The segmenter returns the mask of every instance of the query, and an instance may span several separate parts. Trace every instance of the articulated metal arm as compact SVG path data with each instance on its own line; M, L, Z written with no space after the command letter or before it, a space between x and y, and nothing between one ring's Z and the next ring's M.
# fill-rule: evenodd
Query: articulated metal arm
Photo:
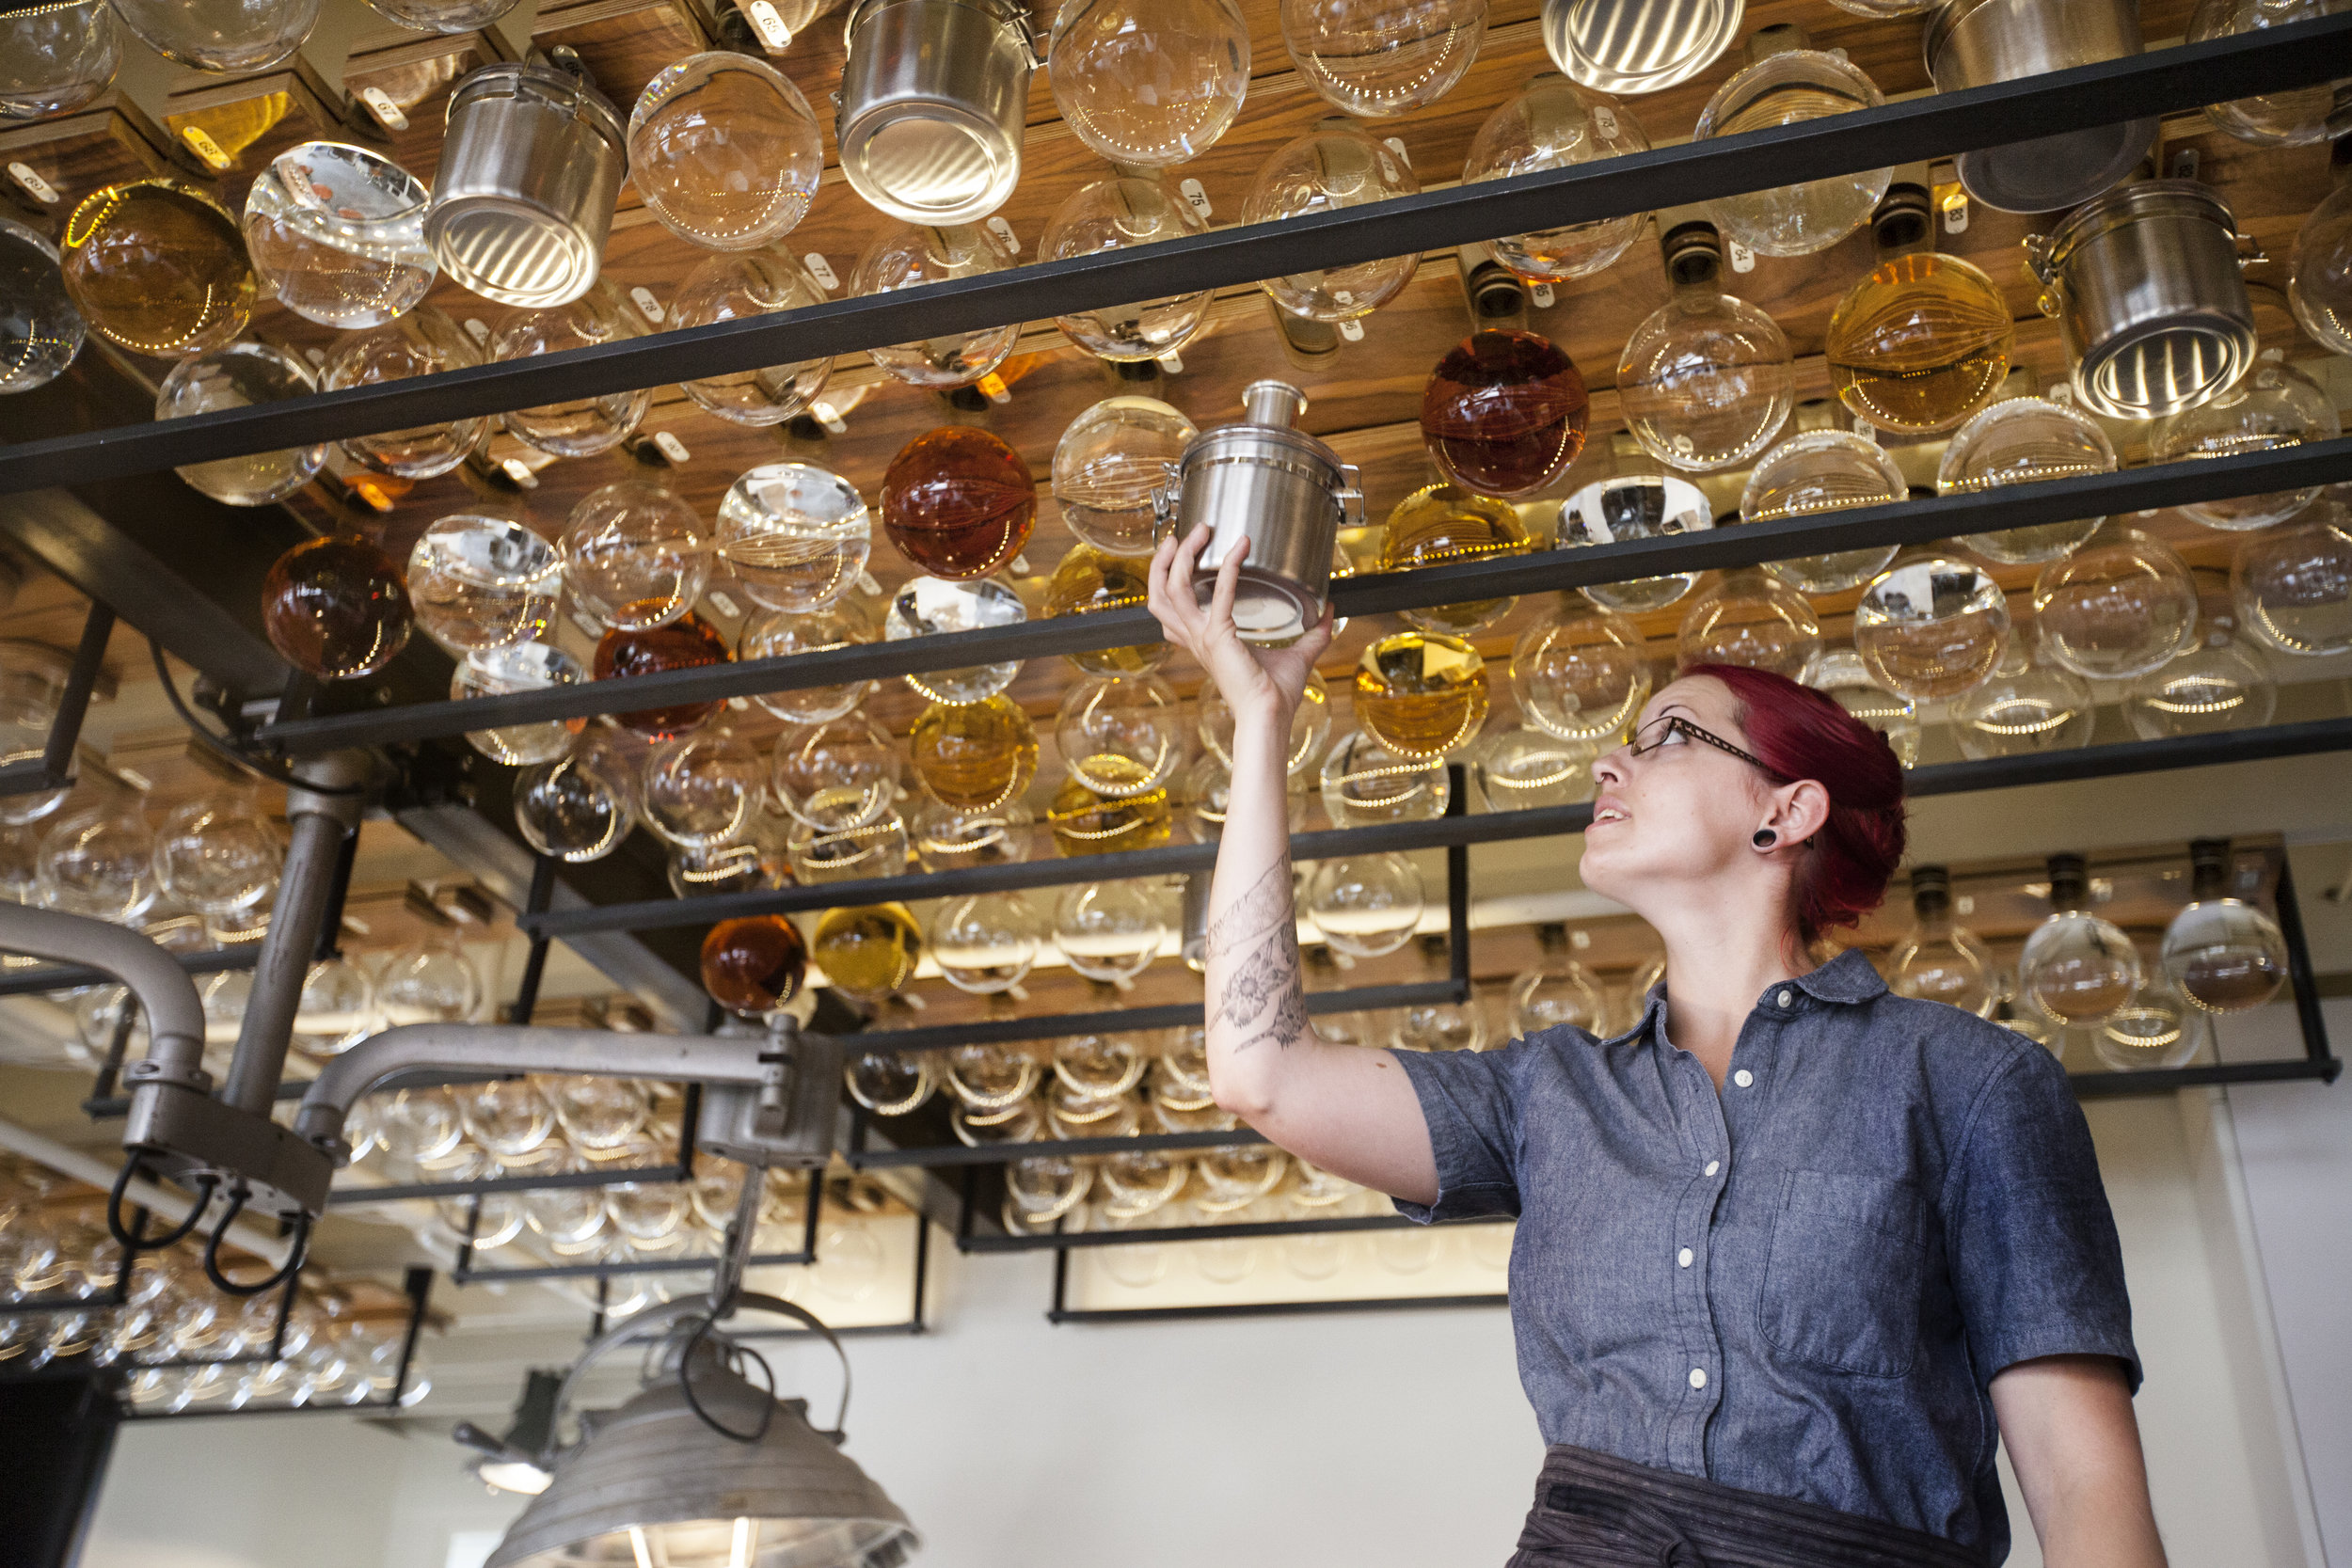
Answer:
M200 1068L205 1022L196 985L165 950L136 930L98 920L42 909L0 903L0 950L97 969L119 978L135 998L148 1022L151 1039L148 1056L132 1076L173 1079L202 1090L207 1086Z

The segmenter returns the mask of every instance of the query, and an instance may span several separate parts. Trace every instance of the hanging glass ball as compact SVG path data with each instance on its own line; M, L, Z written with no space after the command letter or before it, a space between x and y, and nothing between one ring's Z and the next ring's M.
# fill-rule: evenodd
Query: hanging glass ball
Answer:
M1090 676L1076 683L1066 692L1057 716L1055 735L1057 751L1073 781L1100 796L1120 798L1164 789L1186 756L1181 700L1167 683L1153 674L1132 676Z
M1708 472L1736 467L1761 453L1785 424L1793 403L1794 374L1792 353L1783 332L1761 309L1732 296L1703 289L1684 289L1635 329L1620 357L1615 381L1628 428L1644 450L1671 467L1691 472Z
M1192 422L1175 408L1151 398L1124 396L1095 403L1066 428L1056 448L1051 469L1052 489L1065 525L1084 543L1116 555L1149 556L1154 545L1153 489L1168 483L1169 469L1199 432Z
M511 11L519 0L366 0L372 9L388 20L412 30L431 33L460 34L485 27Z
M1364 118L1394 118L1432 104L1456 85L1475 58L1486 29L1488 0L1435 0L1426 4L1397 5L1381 0L1281 0L1280 22L1284 44L1302 79L1324 99L1347 113Z
M906 1116L930 1101L936 1087L930 1057L907 1053L866 1052L855 1056L845 1069L846 1086L852 1099L878 1117Z
M929 934L930 951L944 978L961 990L977 994L994 994L1017 987L1032 968L1050 931L1041 913L1018 892L972 895L944 902L933 915Z
M799 462L758 465L743 473L729 489L720 506L717 547L750 597L768 610L799 612L819 610L839 601L856 586L871 556L872 516L854 484L829 469Z
M417 626L453 656L540 640L552 626L562 581L563 562L555 546L517 520L490 514L460 513L437 519L419 539L407 562L407 584Z
M1036 732L1025 711L1001 693L973 705L930 705L916 720L908 741L914 771L931 797L942 804L961 812L998 810L1020 797L1035 778L1040 754Z
M1474 749L1474 776L1490 811L1530 810L1574 804L1593 798L1597 785L1590 770L1600 751L1592 742L1565 739L1533 725L1514 725L1488 733Z
M1187 828L1196 843L1215 843L1221 835L1231 802L1231 777L1229 766L1213 754L1204 752L1188 765L1178 777L1174 791L1191 817ZM1285 780L1285 816L1289 832L1295 832L1304 829L1307 809L1306 782L1302 772L1293 772Z
M2060 1025L2099 1025L2128 1003L2140 987L2143 975L2140 958L2129 937L2112 924L2085 911L2056 911L2029 935L2019 961L2020 997Z
M1025 606L1015 589L996 577L957 581L929 576L913 578L900 585L893 595L884 619L884 638L890 641L929 635L1021 624L1026 619ZM908 685L929 701L953 705L978 702L1009 687L1022 668L1019 659L992 664L909 673L903 677Z
M1403 499L1385 519L1380 539L1379 570L1400 571L1528 553L1534 543L1509 502L1467 491L1448 483L1422 487ZM1400 612L1409 624L1428 632L1467 637L1507 616L1518 601L1514 595L1411 610Z
M1450 799L1450 776L1443 756L1406 758L1362 730L1343 736L1327 755L1319 770L1318 784L1325 811L1334 827L1368 826L1389 822L1434 819L1444 815Z
M1148 596L1148 559L1115 555L1081 542L1065 554L1045 587L1043 611L1047 618L1144 606ZM1160 667L1174 653L1169 643L1155 640L1147 642L1070 653L1064 656L1084 673L1110 675L1139 674Z
M1949 712L1956 744L1968 760L2042 753L2088 746L2095 726L2095 703L2090 685L2073 672L2031 657L2025 636L2013 626L1993 674L1951 702Z
M177 358L225 346L245 330L257 299L259 284L233 217L207 192L171 176L158 176L103 187L84 198L67 217L62 230L61 277L71 301L88 328L134 354Z
M338 141L309 141L278 154L255 179L245 198L241 226L251 262L280 304L308 320L337 328L370 328L396 318L421 301L437 277L437 264L421 229L431 197L425 184L381 154Z
M2118 455L2103 429L2056 391L2051 398L2013 398L1992 404L1964 423L1947 445L1937 476L1938 494L1972 493L1998 486L2116 471ZM2093 517L1959 536L1958 543L1985 559L2006 564L2041 564L2065 557L2090 538L2106 518Z
M117 923L133 921L152 904L157 891L154 870L155 836L142 814L135 807L126 811L97 808L78 812L56 822L42 835L38 862L38 896L41 906L67 913Z
M1402 758L1427 761L1455 752L1475 736L1486 717L1489 702L1484 660L1472 644L1458 637L1406 631L1380 639L1367 646L1358 664L1355 687L1356 718L1367 735Z
M1985 680L2000 660L2010 625L2007 599L1997 581L1983 568L1962 558L1933 555L1901 562L1874 578L1853 611L1853 647L1872 680L1889 691L1915 701L1954 697Z
M1207 150L1230 126L1243 103L1251 70L1249 27L1234 0L1076 0L1060 6L1052 24L1045 60L1053 95L1065 125L1090 151L1117 166L1157 167L1184 162Z
M738 661L787 657L873 642L880 635L869 599L852 594L820 610L800 614L765 609L746 621L738 637ZM753 700L768 711L793 724L813 724L839 717L854 709L873 689L873 681L860 679L829 686L798 687L755 693Z
M1584 446L1590 400L1581 376L1569 357L1549 341L1533 332L1502 328L1477 331L1438 361L1423 389L1420 422L1425 446L1445 477L1463 489L1483 496L1514 497L1543 491L1565 473Z
M453 1091L467 1136L498 1160L522 1159L538 1153L554 1127L553 1110L532 1080L517 1078L459 1086Z
M1597 1037L1605 1033L1605 1002L1600 990L1580 962L1563 956L1549 956L1513 979L1508 994L1514 1037L1527 1037L1553 1028L1571 1027Z
M968 866L987 866L1018 863L1029 858L1034 816L1027 807L1016 800L993 811L961 812L923 797L915 801L910 815L912 847L924 871L936 872Z
M645 480L631 479L598 487L574 506L560 541L561 575L575 603L603 627L632 631L665 626L688 612L702 594L710 572L710 551L701 519L691 505L669 487Z
M1753 567L1725 572L1714 584L1691 600L1677 631L1677 659L1681 668L1705 663L1724 663L1765 669L1795 680L1821 647L1820 625L1804 597Z
M1167 842L1172 829L1171 793L1164 786L1117 794L1096 791L1073 776L1057 790L1047 809L1048 827L1057 853L1069 857L1155 847ZM1132 782L1113 758L1103 758L1094 763L1089 771L1118 785Z
M1952 924L1946 912L1931 918L1926 915L1887 956L1888 989L1899 996L1946 1004L1989 1019L2000 1001L1999 974L1993 953L1973 932Z
M946 1085L964 1109L976 1112L1006 1112L1021 1105L1037 1087L1041 1070L1039 1062L1019 1045L984 1044L953 1048L946 1053ZM1039 1134L1034 1131L1001 1139L964 1137L966 1142L1029 1141Z
M451 700L500 695L577 684L588 678L586 669L569 654L544 642L529 641L467 654L452 674ZM559 720L468 732L466 738L475 750L495 761L511 766L537 764L555 760L568 751L585 721Z
M786 234L803 218L816 194L824 165L822 132L804 96L784 73L755 55L719 51L688 55L668 66L649 82L631 111L626 135L629 182L654 217L677 237L698 246L723 251L746 250Z
M803 986L809 959L808 948L795 925L782 914L764 914L723 921L711 927L700 949L701 980L707 994L721 1006L739 1014L757 1017L774 1013L790 1002Z
M981 230L970 227L938 229L898 224L882 230L858 259L848 283L851 296L872 296L905 288L1000 272L1009 263ZM894 378L914 386L943 391L972 384L996 370L1011 353L1021 329L1018 324L948 334L868 351L877 366Z
M1242 208L1244 224L1265 224L1416 194L1420 188L1408 166L1389 147L1363 132L1351 127L1311 133L1290 142L1263 163ZM1410 281L1418 264L1417 254L1328 268L1311 269L1259 282L1277 306L1294 316L1332 323L1359 319L1399 294Z
M914 438L894 456L884 475L880 499L884 531L903 556L921 570L940 578L964 579L986 577L1011 563L1030 536L1036 511L1035 482L1025 462L1012 446L989 432L967 426L945 426Z
M1907 769L1917 764L1922 736L1916 706L1912 700L1888 690L1876 680L1861 655L1852 649L1825 649L1811 660L1800 678L1804 684L1836 700L1848 713L1885 736L1900 766Z
M903 988L913 977L923 950L921 928L910 911L899 903L829 910L818 923L812 946L813 957L833 988L863 1001L875 1002Z
M2276 707L2277 689L2265 664L2252 649L2216 629L2200 644L2130 684L2122 707L2139 739L2155 739L2263 726L2270 721Z
M2266 913L2236 898L2202 898L2184 909L2168 927L2158 959L2163 974L2185 999L2199 1008L2214 1013L2245 1011L2266 1005L2280 992L2288 978L2289 952L2280 927Z
M375 985L364 969L347 958L337 957L314 962L308 972L298 1002L293 1030L293 1048L312 1060L324 1060L344 1053L374 1031L376 1016Z
M276 827L256 809L251 798L240 793L225 799L187 802L168 815L154 839L153 868L162 892L180 902L208 914L228 914L252 909L268 899L277 888L284 849Z
M1522 91L1502 103L1482 125L1468 152L1462 182L1470 183L1581 165L1604 158L1651 150L1638 119L1609 97L1549 73L1532 80ZM1560 282L1598 274L1620 259L1639 236L1650 214L1638 213L1491 240L1502 263L1523 278L1537 282Z
M321 379L326 390L336 391L481 365L483 357L461 329L437 307L421 304L389 323L342 336L332 347ZM343 438L337 444L351 460L375 471L413 480L434 478L458 467L478 444L489 421L485 415L392 432Z
M263 627L274 648L293 665L320 680L342 680L372 674L387 666L406 645L415 616L400 567L378 547L355 536L311 539L288 550L273 564L262 587Z
M2265 147L2294 147L2324 141L2343 132L2334 113L2338 97L2347 81L2341 79L2206 105L2205 113L2213 124L2241 141ZM2185 37L2191 44L2330 15L2340 8L2327 0L2200 0L2189 19Z
M1793 436L1772 449L1753 470L1739 503L1741 522L1754 523L1907 500L1908 484L1892 458L1870 437L1838 430L1819 430ZM1890 545L1767 562L1766 571L1808 595L1834 594L1863 585L1883 571L1894 558L1899 546Z
M317 20L320 0L112 0L117 21L165 57L201 71L242 74L262 71L284 61L300 47Z
M1056 904L1053 927L1054 941L1073 969L1089 979L1115 983L1130 980L1149 967L1169 932L1161 902L1147 884L1136 879L1077 884L1064 890Z
M433 1022L465 1022L477 1016L485 998L480 975L453 940L421 940L393 954L379 975L378 997L388 1026Z
M593 661L594 678L600 681L728 662L733 657L723 637L698 614L691 610L675 621L649 629L610 629L597 643ZM707 720L722 705L716 701L675 703L663 707L613 714L614 721L641 735L656 739L691 728Z
M1996 395L2010 366L2015 341L2014 319L1999 288L1984 272L1964 260L1927 250L1886 258L1849 292L1832 313L1823 345L1833 388L1849 411L1880 430L1922 436L1954 429Z
M2341 182L2303 221L2293 254L2288 293L2291 309L2299 325L2316 342L2332 353L2352 355L2352 182Z
M1312 768L1331 727L1331 708L1327 687L1320 673L1310 668L1305 674L1299 700L1293 712L1285 770L1293 778ZM1232 711L1213 681L1206 681L1199 689L1197 733L1209 754L1223 767L1231 768L1236 725Z
M2319 657L2352 649L2352 517L2329 499L2315 504L2302 522L2247 539L2239 547L2230 578L2238 625L2259 643L2281 654Z
M1395 1050L1429 1053L1485 1051L1491 1037L1483 1009L1473 1002L1423 1004L1399 1008L1391 1015L1389 1043Z
M513 786L514 812L519 832L535 852L573 864L598 861L619 847L636 825L636 777L623 750L592 732L561 759L525 768L516 776Z
M2340 436L2343 429L2332 399L2315 381L2284 361L2276 349L2264 352L2252 373L2211 401L2158 420L2150 437L2152 455L2161 463L2287 449ZM2294 518L2322 493L2319 485L2301 489L2182 504L2180 510L2206 526L2231 531L2253 531Z
M296 356L261 343L237 342L186 357L173 367L158 392L155 418L165 420L258 404L310 394L318 389L309 366ZM310 482L326 463L326 446L320 444L219 459L176 467L175 472L193 488L225 504L254 507L286 499Z
M66 113L93 101L112 84L119 60L119 45L109 6L103 0L65 0L0 13L0 121L30 120Z
M1649 697L1653 681L1644 637L1637 625L1625 617L1562 595L1521 632L1511 653L1509 679L1523 719L1562 739L1613 745Z
M1555 547L1570 548L1682 534L1714 527L1714 512L1704 492L1679 476L1640 471L1648 460L1628 440L1630 456L1613 451L1613 475L1585 484L1561 503L1555 527ZM1702 573L1686 572L1587 585L1578 590L1586 600L1607 610L1636 614L1662 609L1681 599L1696 583Z
M1333 950L1356 958L1376 958L1398 950L1411 940L1426 907L1423 879L1411 861L1402 854L1387 853L1320 862L1308 879L1304 900L1305 912Z
M511 313L491 342L490 357L505 364L544 354L563 352L644 336L646 328L636 309L609 279L599 279L586 293L563 305ZM651 388L639 388L503 412L499 418L507 432L527 446L557 457L583 457L610 451L635 434L651 404Z
M787 830L785 845L790 880L811 885L903 875L909 857L909 834L903 818L895 808L885 809L865 823L838 828L818 828L793 820Z
M898 794L901 765L898 752L887 730L863 712L852 713L788 734L778 740L771 762L769 785L775 800L794 818L819 831L848 830L874 820L894 805Z
M644 824L668 843L686 848L706 849L733 841L744 832L760 805L766 769L752 744L723 728L707 728L675 736L654 746L646 760L638 797Z
M79 352L86 331L64 284L57 247L43 235L15 221L0 216L0 395L28 390L47 383L67 369ZM0 13L0 29L13 17L27 13ZM103 5L95 8L103 19Z
M1122 177L1090 182L1074 191L1057 210L1041 239L1037 259L1050 262L1207 232L1207 224L1187 201L1156 181ZM1206 321L1215 291L1204 290L1057 316L1056 323L1073 344L1110 362L1140 362L1177 353L1198 334Z
M2042 651L2051 660L2090 679L2132 679L2158 669L2194 641L2199 604L2194 582L2182 558L2166 544L2140 531L2110 522L2070 557L2047 564L2037 578L2032 595Z
M1824 52L1799 47L1772 53L1739 71L1721 87L1702 110L1692 134L1693 142L1803 122L1883 105L1884 99L1867 74L1848 60L1843 51ZM1726 238L1760 255L1789 258L1826 250L1861 228L1871 216L1892 182L1891 167L1771 187L1707 202L1708 214Z
M680 330L822 304L826 296L801 261L780 244L756 249L707 256L690 272L671 303L672 325ZM719 373L682 382L682 388L698 406L731 423L755 428L777 425L810 409L830 381L834 358L821 356L811 359Z
M644 1128L651 1109L645 1086L628 1079L556 1073L537 1082L566 1138L583 1151L621 1150Z
M2153 975L2126 1004L2104 1021L2092 1037L2094 1053L2109 1070L2127 1071L2184 1067L2195 1058L2209 1034L2201 1020L2167 980Z

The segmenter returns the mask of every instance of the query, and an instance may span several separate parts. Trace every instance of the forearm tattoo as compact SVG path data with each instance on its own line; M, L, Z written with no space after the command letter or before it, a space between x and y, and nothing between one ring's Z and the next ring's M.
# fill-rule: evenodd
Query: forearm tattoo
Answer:
M1284 1044L1300 1037L1309 1026L1303 990L1302 967L1296 941L1290 865L1286 858L1278 860L1236 902L1212 921L1207 931L1207 953L1212 958L1234 959L1235 969L1223 977L1220 992L1207 1019L1208 1025L1261 1026L1233 1047L1238 1053L1269 1040Z

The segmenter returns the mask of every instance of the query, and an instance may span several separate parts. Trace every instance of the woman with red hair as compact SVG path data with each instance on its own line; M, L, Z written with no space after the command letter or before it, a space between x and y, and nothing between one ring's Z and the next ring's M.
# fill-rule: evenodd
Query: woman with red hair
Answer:
M1307 672L1330 640L1328 621L1285 650L1251 650L1232 625L1240 552L1229 559L1205 606L1188 589L1204 530L1154 554L1149 600L1165 631L1206 667L1235 714L1231 792L1209 904L1207 1049L1217 1102L1299 1157L1384 1193L1418 1220L1515 1217L1510 1299L1523 1382L1549 1448L1514 1568L1987 1568L2007 1557L2010 1536L1994 1456L2005 1442L2050 1568L2163 1568L2130 1397L2139 1378L2117 1240L2083 1117L2054 1057L2031 1040L1952 1006L1892 995L1861 952L1824 957L1822 937L1877 907L1905 847L1901 770L1885 741L1821 693L1751 668L1695 666L1653 695L1626 743L1599 759L1581 879L1645 918L1665 941L1666 972L1632 1029L1607 1040L1564 1025L1485 1053L1406 1053L1324 1042L1308 1026L1293 904L1285 797L1287 736Z

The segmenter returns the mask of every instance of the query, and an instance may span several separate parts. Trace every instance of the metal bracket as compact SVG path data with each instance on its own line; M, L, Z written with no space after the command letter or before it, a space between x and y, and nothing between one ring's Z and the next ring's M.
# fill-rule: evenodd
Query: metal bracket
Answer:
M180 1084L148 1076L134 1085L122 1145L158 1175L176 1179L208 1171L236 1173L249 1187L246 1207L274 1212L283 1217L324 1212L334 1164L326 1154L267 1116L244 1111Z
M843 1043L831 1037L802 1033L787 1020L771 1038L771 1049L760 1055L764 1080L756 1085L710 1084L705 1087L697 1134L697 1145L706 1151L758 1168L819 1169L830 1160L836 1127L844 1055Z

